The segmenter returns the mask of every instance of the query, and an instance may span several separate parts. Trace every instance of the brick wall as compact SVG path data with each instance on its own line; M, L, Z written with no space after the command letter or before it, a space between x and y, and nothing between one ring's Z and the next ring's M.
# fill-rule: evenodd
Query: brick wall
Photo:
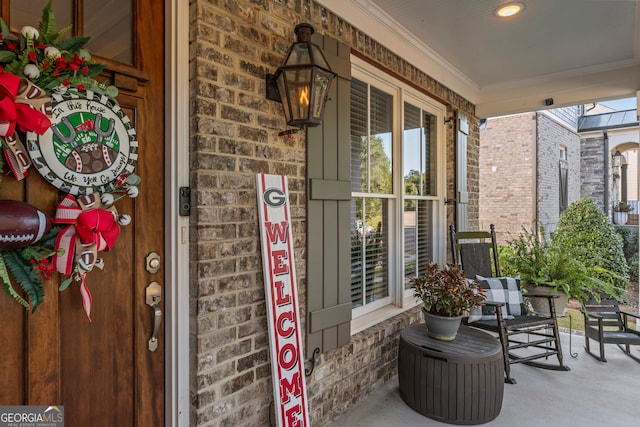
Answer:
M468 158L467 165L467 189L469 194L469 198L467 210L468 224L468 230L479 230L481 226L479 221L480 203L480 187L481 183L480 172L480 162L479 158L480 152L480 138L478 126L474 125L470 127L467 142L467 154ZM452 176L451 180L455 179Z
M294 38L293 27L299 22L310 22L316 30L339 40L385 67L451 104L450 110L459 108L470 117L472 135L469 139L470 158L477 156L478 134L473 105L415 68L362 32L309 0L239 0L217 1L190 0L190 111L191 183L194 207L191 219L191 328L191 426L265 426L270 424L270 410L273 398L256 204L255 174L261 172L288 175L291 195L291 208L301 314L305 314L305 159L306 143L303 132L288 138L279 137L278 132L286 128L280 104L265 100L264 75L278 68ZM314 373L307 381L312 423L320 426L345 411L374 387L394 375L399 330L418 319L419 311L415 309L354 335L349 345L321 355ZM477 180L477 171L471 167L470 181ZM448 178L453 180L453 170L449 167ZM453 149L451 144L446 148L450 157Z
M480 229L488 230L491 223L495 224L498 241L503 243L519 234L522 226L530 226L535 216L535 186L536 158L535 147L536 127L535 112L488 119L486 126L481 132L479 160L480 168L480 180L479 193L480 197L479 222Z
M497 236L500 243L505 243L519 234L524 226L529 228L536 218L548 233L554 231L560 214L560 188L559 179L560 147L566 147L567 158L563 163L568 169L568 204L580 198L580 139L575 130L568 128L566 124L555 119L550 114L532 112L521 114L488 119L486 127L481 132L480 167L480 199L479 222L481 229L488 229L491 223L495 224Z
M568 169L568 203L570 204L580 198L580 138L575 130L570 129L543 113L539 113L537 126L538 144L538 218L540 223L549 234L555 230L560 214L560 191L559 178L560 150L562 146L566 149L566 161L561 161Z

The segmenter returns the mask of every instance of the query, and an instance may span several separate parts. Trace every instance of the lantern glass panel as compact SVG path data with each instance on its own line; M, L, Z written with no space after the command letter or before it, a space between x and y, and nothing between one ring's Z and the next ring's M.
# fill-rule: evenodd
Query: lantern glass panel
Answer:
M289 51L288 55L283 66L284 67L304 65L308 65L312 63L310 55L310 43L294 43L291 47Z
M318 46L314 44L310 44L311 56L312 56L313 64L327 70L331 69L322 51Z
M326 99L333 78L332 74L320 69L316 69L314 75L314 93L312 99L313 104L312 109L312 119L314 120L321 121L325 104L324 100Z
M283 70L281 77L283 81L284 89L283 105L288 103L289 105L285 107L285 115L287 118L287 123L291 125L298 124L298 122L306 120L309 116L310 98L310 86L312 73L312 69L308 68L300 68L291 70ZM286 112L287 107L290 111L290 116L287 116Z
M281 98L281 102L285 115L285 119L287 123L290 123L292 114L291 107L289 100L285 95L287 93L287 89L285 77L285 73L283 71L277 78L277 84L279 93Z

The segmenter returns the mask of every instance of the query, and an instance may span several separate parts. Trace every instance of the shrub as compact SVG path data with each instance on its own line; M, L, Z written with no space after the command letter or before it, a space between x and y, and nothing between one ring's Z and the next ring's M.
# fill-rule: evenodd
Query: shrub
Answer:
M638 229L631 230L629 227L619 226L615 227L617 233L621 236L624 243L624 253L629 269L629 276L630 280L637 283L638 281L638 265L639 267L638 258Z
M509 241L509 247L500 251L501 273L509 275L519 274L524 284L531 286L543 286L549 288L554 292L564 292L569 298L574 298L582 302L588 299L597 298L603 293L619 296L620 292L613 287L610 280L605 281L598 277L581 261L573 257L567 247L558 244L550 243L543 238L545 232L541 225L539 233L532 229L522 228L522 232L516 239ZM610 278L608 272L601 272L602 276Z
M614 226L595 203L591 199L583 198L571 204L561 215L556 229L551 238L553 244L565 248L571 257L581 261L587 268L590 275L597 278L610 283L620 290L625 290L628 280L628 266L624 255L622 238L616 231Z

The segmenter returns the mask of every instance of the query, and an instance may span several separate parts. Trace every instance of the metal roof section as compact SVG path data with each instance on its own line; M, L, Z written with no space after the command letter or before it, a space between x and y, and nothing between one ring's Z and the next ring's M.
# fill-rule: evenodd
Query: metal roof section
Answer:
M607 113L580 117L578 123L578 132L586 131L621 128L637 126L639 125L637 110L633 109L633 110L618 111Z

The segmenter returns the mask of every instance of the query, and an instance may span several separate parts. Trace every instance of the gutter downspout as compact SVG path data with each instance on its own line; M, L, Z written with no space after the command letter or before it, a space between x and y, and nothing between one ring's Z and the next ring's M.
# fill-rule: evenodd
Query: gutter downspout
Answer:
M533 131L534 133L534 150L535 148L534 156L532 156L534 160L534 225L536 234L540 233L539 232L540 221L539 208L539 190L538 186L539 182L539 146L540 146L538 138L539 113L535 111L534 116L535 122Z
M604 149L603 153L604 175L604 210L607 216L609 216L612 221L613 219L613 213L609 211L609 184L612 177L610 173L609 160L610 155L609 140L608 136L607 129L603 129L603 134L604 142L603 140Z

